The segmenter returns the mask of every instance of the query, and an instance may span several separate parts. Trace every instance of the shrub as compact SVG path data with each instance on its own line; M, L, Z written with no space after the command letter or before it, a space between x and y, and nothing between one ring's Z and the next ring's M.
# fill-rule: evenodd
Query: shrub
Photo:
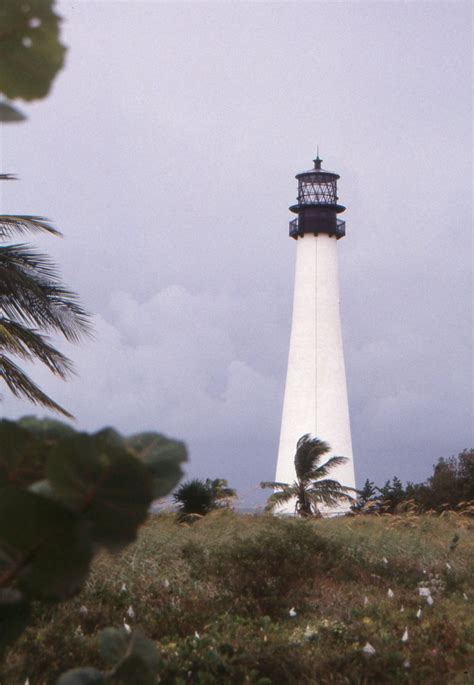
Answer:
M273 616L284 615L294 606L301 606L312 590L318 573L322 572L330 566L331 544L320 538L310 525L302 521L286 521L277 519L253 537L244 539L240 538L207 548L192 541L184 547L183 553L191 564L195 575L201 579L211 580L220 587L222 594L239 613L253 613L268 614Z

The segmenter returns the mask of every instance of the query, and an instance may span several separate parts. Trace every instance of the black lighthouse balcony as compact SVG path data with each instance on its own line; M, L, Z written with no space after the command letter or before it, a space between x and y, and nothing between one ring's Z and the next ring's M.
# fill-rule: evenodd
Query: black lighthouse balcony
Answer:
M318 155L314 162L314 168L296 175L298 182L298 191L297 204L291 206L290 210L298 215L297 219L291 220L289 233L292 238L297 239L307 234L317 235L322 233L334 236L338 239L345 235L345 222L338 219L337 215L345 210L344 206L338 204L337 187L338 174L321 169L321 160Z

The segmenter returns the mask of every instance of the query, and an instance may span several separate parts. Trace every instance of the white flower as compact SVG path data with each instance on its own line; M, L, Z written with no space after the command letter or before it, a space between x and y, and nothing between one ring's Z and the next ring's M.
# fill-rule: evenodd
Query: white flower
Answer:
M127 615L130 619L134 619L135 617L135 612L132 606L130 605L126 613L127 613Z
M367 605L369 602L369 600L367 596L365 596L364 599L364 605Z
M199 640L200 638L200 636L198 632L196 630L194 635L195 637L195 638Z
M376 651L374 647L368 642L367 641L365 645L362 649L362 652L368 655L372 655L376 653Z
M292 607L289 612L289 616L293 618L297 616L297 613L294 607Z
M425 587L419 587L419 595L423 597L429 597L431 594L431 592L429 588Z
M82 605L79 610L79 613L83 615L88 613L88 610L86 606Z
M131 627L124 621L123 625L126 632L129 634L132 632L131 629Z
M404 611L404 606L402 605L400 609L400 612L403 613Z
M419 608L416 614L416 616L419 620L421 618L422 614L422 610L423 609Z
M388 598L394 598L395 595L393 591L389 588L387 594Z
M464 592L463 593L463 597L467 602L468 600L469 599L467 594Z
M406 628L405 626L405 630L401 639L401 641L405 643L408 642L409 637L408 632L407 626Z
M30 685L30 682L28 677L27 680L26 680L24 685Z
M409 667L410 669L410 661L407 657L403 663L404 668L408 669Z
M84 632L83 634L82 627L80 626L78 626L75 631L75 636L79 638L83 638L84 636Z
M127 592L127 587L125 583L122 583L120 590L121 593L123 593Z
M170 583L168 579L164 579L163 584L165 588L168 588L170 585Z
M448 561L447 563L446 561L446 568L449 570L451 570L452 567L451 566Z
M432 606L434 602L434 601L431 595L428 595L426 599L427 602L429 606Z
M384 564L388 564L388 561L386 557L382 557L384 558L382 560Z

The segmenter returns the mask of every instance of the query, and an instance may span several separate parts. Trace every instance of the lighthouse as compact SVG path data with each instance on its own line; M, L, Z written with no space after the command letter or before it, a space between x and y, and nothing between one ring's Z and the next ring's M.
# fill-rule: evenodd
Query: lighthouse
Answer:
M292 483L295 479L294 456L298 439L308 432L330 444L331 452L326 456L344 456L348 461L333 469L329 477L338 481L344 486L355 487L355 481L340 312L337 252L338 241L345 236L345 222L337 217L346 209L338 203L337 188L338 174L322 169L318 152L312 169L297 174L298 188L297 204L291 206L289 210L298 215L289 223L289 234L296 242L296 262L292 322L276 475L276 482ZM282 511L294 512L294 505L290 502ZM348 504L342 504L340 510L347 509Z

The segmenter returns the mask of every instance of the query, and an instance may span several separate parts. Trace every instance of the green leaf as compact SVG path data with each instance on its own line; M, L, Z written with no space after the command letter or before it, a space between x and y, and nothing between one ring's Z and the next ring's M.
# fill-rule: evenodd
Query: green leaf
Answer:
M121 447L109 444L100 437L79 434L59 443L52 451L47 461L46 475L60 500L71 508L82 512L91 524L91 531L94 541L105 546L110 550L118 550L131 542L135 539L138 527L146 518L152 499L152 478L145 466Z
M44 459L34 438L26 431L13 422L5 420L0 420L0 487L7 485L13 485L26 486L41 478L43 473Z
M53 0L30 0L23 2L11 0L0 5L0 90L9 98L20 98L28 101L45 97L48 93L53 79L63 65L65 49L59 41L59 25L61 18L53 12Z
M61 676L57 682L57 685L100 685L106 682L105 675L97 669L88 667L89 668L81 668L69 670Z
M7 102L0 102L0 123L12 123L21 122L26 119L25 115L17 108L11 104Z
M129 634L122 628L119 629L110 627L101 631L99 635L99 650L102 657L108 665L115 666L130 656L136 656L146 663L151 671L156 671L159 663L159 654L157 649L155 643L140 632L133 632Z
M39 419L35 416L31 415L21 417L17 422L18 425L28 431L36 437L52 444L57 441L76 434L76 432L73 427L59 420L48 418Z
M187 451L186 446L183 442L168 438L158 433L146 432L129 437L126 441L127 446L147 465L153 475L153 494L154 498L164 497L172 491L184 474L180 465L187 460Z
M124 629L109 627L102 630L99 634L98 638L99 648L99 652L103 660L109 665L114 666L118 664L126 655L129 642L129 636Z
M0 489L0 585L15 581L18 586L29 598L56 601L64 599L79 591L87 575L92 554L91 544L86 526L79 516L58 503L34 493L10 487Z
M20 593L6 589L0 592L0 659L5 648L15 641L22 633L28 623L30 615L30 605L25 601Z
M131 655L124 660L107 682L111 685L156 685L157 678L148 665L143 659L136 655Z
M118 431L111 427L106 427L94 434L94 438L98 441L105 446L110 445L116 447L125 447L125 441Z

